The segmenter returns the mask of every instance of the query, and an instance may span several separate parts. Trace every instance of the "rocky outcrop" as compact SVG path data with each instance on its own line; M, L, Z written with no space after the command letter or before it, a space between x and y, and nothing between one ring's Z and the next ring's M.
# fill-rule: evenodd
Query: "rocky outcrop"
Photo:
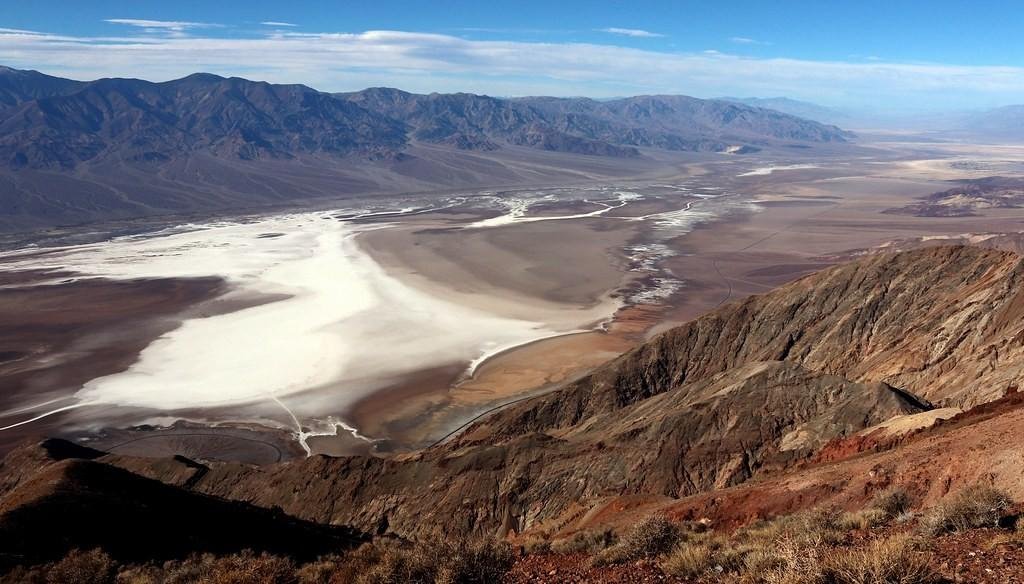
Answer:
M563 390L504 411L478 424L467 436L483 430L501 436L573 426L590 417L614 411L672 389L757 361L780 360L796 363L808 369L861 382L883 382L929 403L965 407L998 398L1024 378L1024 288L1024 265L1016 253L962 246L946 246L869 257L819 272L765 294L733 303L663 334Z

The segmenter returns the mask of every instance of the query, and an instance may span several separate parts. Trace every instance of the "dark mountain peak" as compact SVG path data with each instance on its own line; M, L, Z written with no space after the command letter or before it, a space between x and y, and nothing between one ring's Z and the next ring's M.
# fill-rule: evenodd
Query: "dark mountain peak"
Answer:
M85 83L77 81L46 75L34 70L20 70L0 65L0 117L4 114L5 110L11 110L28 101L59 95L64 95L79 89Z
M185 77L165 82L163 84L194 83L217 83L225 80L226 78L215 74L200 72L196 72Z

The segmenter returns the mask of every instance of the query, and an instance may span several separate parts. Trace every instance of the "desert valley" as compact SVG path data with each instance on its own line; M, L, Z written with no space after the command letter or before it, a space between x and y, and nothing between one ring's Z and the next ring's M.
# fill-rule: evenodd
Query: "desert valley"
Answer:
M601 98L410 92L385 87L340 91L199 72L152 81L127 77L67 78L24 68L0 67L0 582L85 583L255 582L300 584L642 582L813 584L1024 582L1024 393L1024 131L1016 106L898 118L780 98L699 98L667 93ZM141 37L66 37L0 27L0 56L17 63L37 45L105 47L104 59L124 51L181 50L178 41L236 42L248 32L194 22L106 19L104 23L139 28ZM440 42L457 54L469 39L372 30L356 42L383 41L373 59L405 42ZM285 49L310 37L269 20L270 31L244 39ZM611 28L591 32L655 41L662 33ZM579 88L599 88L588 76L566 65ZM737 36L733 43L766 50L773 44ZM740 60L704 51L713 68ZM361 58L345 35L324 37ZM400 63L414 70L422 56L411 49ZM477 55L444 58L474 68ZM486 59L509 49L495 40Z

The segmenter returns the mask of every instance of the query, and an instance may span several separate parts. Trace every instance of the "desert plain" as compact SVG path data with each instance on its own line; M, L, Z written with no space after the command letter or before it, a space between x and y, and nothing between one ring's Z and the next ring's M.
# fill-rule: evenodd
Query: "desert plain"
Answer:
M630 350L635 345L724 303L739 300L857 255L947 241L979 241L1024 229L1024 208L986 208L962 216L918 216L895 211L965 180L1023 174L1024 146L925 141L917 137L863 134L854 154L770 151L748 155L709 154L659 155L659 164L636 177L568 175L547 185L429 193L405 192L270 213L139 223L130 233L93 227L88 243L43 238L9 244L0 257L0 450L39 434L67 436L113 452L141 455L183 454L199 458L261 463L308 455L411 451L435 444L486 412L555 388Z

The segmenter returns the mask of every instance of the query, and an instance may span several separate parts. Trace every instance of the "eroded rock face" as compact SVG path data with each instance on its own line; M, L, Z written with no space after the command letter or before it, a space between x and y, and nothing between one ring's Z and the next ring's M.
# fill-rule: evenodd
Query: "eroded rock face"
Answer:
M827 444L897 416L925 411L931 402L963 406L991 401L1019 382L1024 305L1020 295L1021 259L1013 253L965 247L936 247L899 254L873 256L809 276L770 293L732 304L666 333L559 391L518 404L487 417L447 443L411 456L386 459L367 457L320 457L263 468L229 464L201 468L108 456L102 460L178 486L263 507L281 507L285 513L320 523L347 524L367 532L429 538L430 534L503 534L579 518L600 502L627 495L677 498L746 483L749 479L774 474L811 458Z
M816 273L764 295L746 298L667 332L564 390L502 412L477 425L501 436L572 426L591 416L615 410L688 383L692 383L753 362L776 360L797 363L812 371L837 375L859 382L883 382L931 402L966 407L998 398L1024 376L1021 339L1024 334L1024 268L1018 255L1009 252L954 246L927 248L894 255L878 255Z
M384 529L406 535L422 535L440 530L452 533L503 534L555 519L576 505L584 508L608 496L648 493L677 497L740 483L770 468L783 468L808 456L833 437L846 435L899 414L921 411L919 405L883 383L858 384L836 376L817 374L791 362L760 362L675 389L612 412L590 416L580 423L551 433L529 432L497 439L470 438L429 450L410 460L317 457L293 464L257 468L229 465L214 467L194 485L206 493L266 506L280 505L286 513L320 522L351 524L369 532Z

